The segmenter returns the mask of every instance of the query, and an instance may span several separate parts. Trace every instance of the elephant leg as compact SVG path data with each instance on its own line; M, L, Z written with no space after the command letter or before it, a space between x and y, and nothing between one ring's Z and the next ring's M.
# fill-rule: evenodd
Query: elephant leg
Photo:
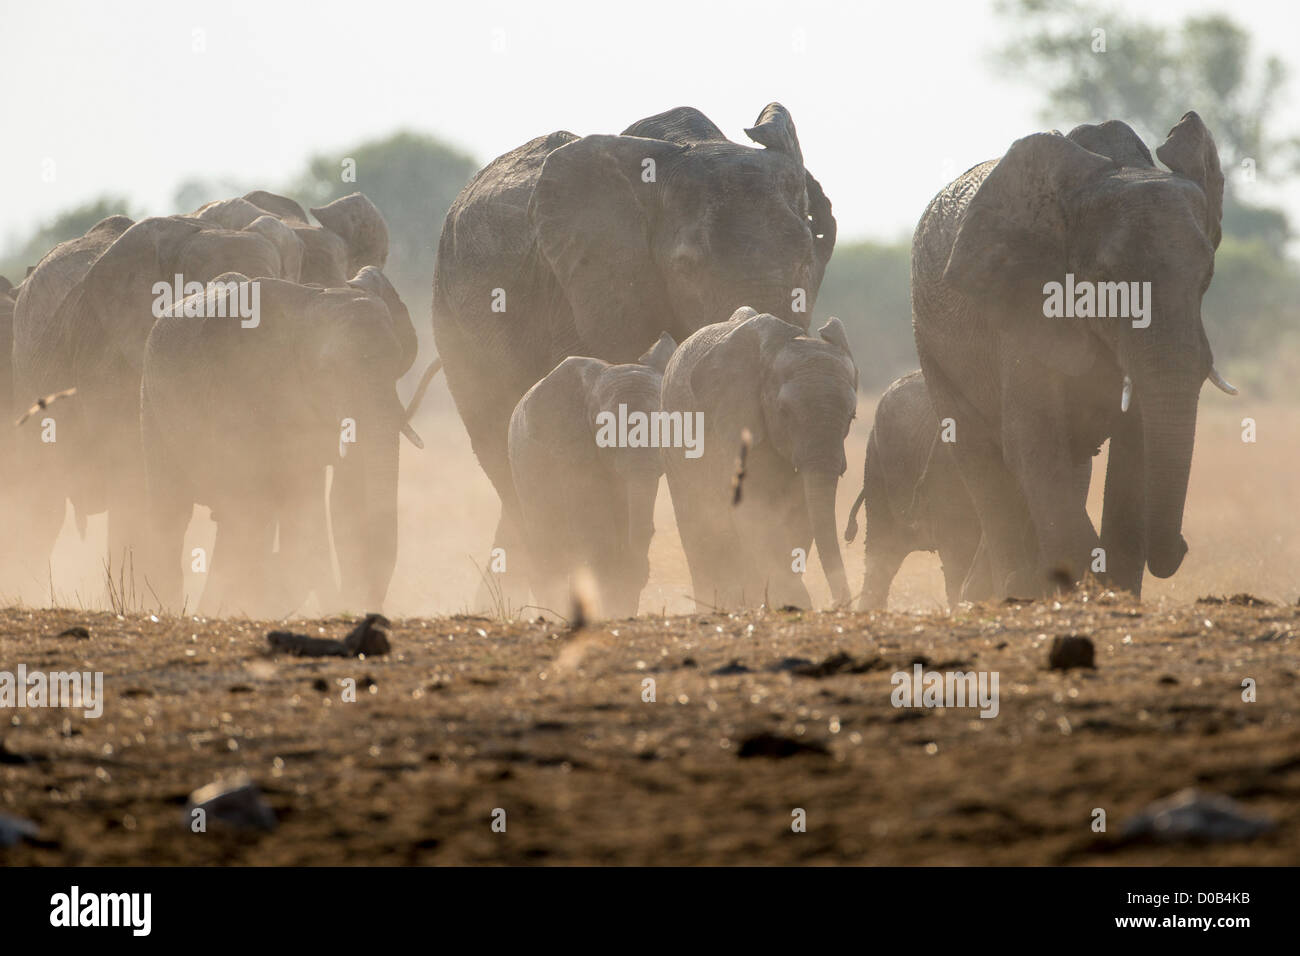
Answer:
M501 511L491 545L491 554L483 566L483 575L474 600L478 609L512 611L529 603L529 559L522 514L508 455L509 422L514 408L514 399L506 407L494 396L487 412L474 416L474 427L470 429L472 448L498 495L501 505ZM505 555L505 571L492 571L497 554ZM526 386L514 396L515 400L527 390ZM450 385L452 377L448 368Z
M937 549L942 565L949 608L955 608L961 600L976 602L985 600L990 596L992 589L987 563L978 549L979 531L977 527L972 529L973 534L953 534L939 542Z
M314 591L324 613L339 610L341 602L339 589L335 583L331 564L323 468L307 468L283 490L279 514L279 558L281 587L284 600L298 607Z
M1135 398L1132 406L1121 418L1116 430L1111 437L1105 484L1100 545L1104 551L1106 563L1106 579L1112 587L1130 591L1136 597L1140 598L1146 557L1145 548L1146 532L1144 502L1144 450L1139 401Z
M670 477L669 487L678 533L686 556L692 584L691 596L700 610L707 611L738 600L740 587L734 573L736 566L744 560L739 540L729 521L713 520L708 513L708 501L698 500L690 475Z
M11 490L10 504L6 509L5 521L8 526L0 546L5 551L0 558L1 580L45 591L53 588L51 555L66 518L67 498L65 486L54 473L43 471L25 473Z
M865 563L863 584L857 607L861 611L887 608L889 592L893 581L907 555L913 550L893 523L884 520L884 516L868 514L866 532L864 538Z
M257 617L267 609L266 585L272 570L272 547L275 527L273 510L266 503L224 502L214 510L220 517L217 536L211 557L209 579L199 606L199 613L206 616L246 614Z
M1087 558L1098 540L1086 510L1086 484L1080 494L1081 469L1072 459L1067 423L1068 419L1064 386L1054 374L1045 371L1033 377L1017 366L1005 376L1002 438L1004 458L1023 495L1037 534L1039 585L1046 590L1078 582L1088 567ZM1034 401L1024 401L1025 394L1034 395Z
M813 549L813 534L804 504L796 490L795 500L769 505L757 500L747 509L743 504L737 518L742 544L756 566L751 582L747 584L745 598L751 606L762 602L774 608L789 606L811 608L813 603L804 579ZM794 570L798 559L802 561L803 573Z
M144 551L142 565L148 592L158 603L162 610L180 614L184 603L183 551L185 534L193 511L194 494L184 474L174 465L152 410L146 406L142 410L142 446L146 480L148 539Z
M1026 569L1033 556L1027 555L1023 546L1024 528L1029 521L1024 502L998 451L994 446L961 437L951 448L977 517L981 534L983 555L992 585L992 597L1000 599L1009 596L1037 597L1042 591L1041 584Z

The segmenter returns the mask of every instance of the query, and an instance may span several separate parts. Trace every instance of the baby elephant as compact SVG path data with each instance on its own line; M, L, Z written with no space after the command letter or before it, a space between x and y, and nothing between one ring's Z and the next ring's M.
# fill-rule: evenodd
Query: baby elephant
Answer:
M585 567L593 577L602 613L612 617L634 616L649 573L648 556L656 497L663 468L657 447L651 447L649 430L659 409L662 374L676 346L667 333L634 364L614 365L593 357L568 357L519 400L509 425L509 458L522 516L534 596L543 607L558 613L568 612L571 574Z
M857 533L856 513L865 501L867 525L865 540L866 569L858 610L886 608L890 586L904 559L913 551L937 551L942 562L949 606L962 599L962 585L975 560L980 539L980 523L947 443L941 441L941 429L920 370L894 381L880 399L866 450L863 488L852 509L844 538L851 542ZM987 575L976 571L966 589L965 600L979 600L989 595Z
M664 450L665 466L680 534L690 569L696 602L703 607L811 605L801 576L813 541L836 604L847 602L850 596L838 542L834 507L838 480L846 468L843 444L856 410L857 372L841 322L833 317L815 337L774 316L743 307L727 321L703 327L681 345L664 373L663 410L687 421L702 419L702 448ZM736 467L742 444L747 444L741 468Z

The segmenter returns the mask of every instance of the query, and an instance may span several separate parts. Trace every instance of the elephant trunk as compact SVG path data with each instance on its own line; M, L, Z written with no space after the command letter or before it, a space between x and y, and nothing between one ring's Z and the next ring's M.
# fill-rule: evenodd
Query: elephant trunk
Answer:
M382 401L371 415L357 418L357 440L346 456L335 463L330 508L344 600L360 609L378 611L383 604L396 563L398 527L397 508L399 436L404 413L394 391L390 401Z
M838 539L835 515L835 505L838 477L834 472L802 469L804 496L818 554L830 587L834 603L838 605L848 602L850 594Z
M626 603L626 615L635 615L640 594L649 579L649 565L648 552L654 532L654 512L658 486L658 475L629 483L627 491L627 534L625 558L626 580L623 584L625 591L623 599Z
M1182 377L1166 373L1138 383L1141 393L1145 470L1144 487L1147 564L1152 574L1159 578L1169 578L1179 567L1187 549L1181 530L1195 435L1199 381L1179 381Z

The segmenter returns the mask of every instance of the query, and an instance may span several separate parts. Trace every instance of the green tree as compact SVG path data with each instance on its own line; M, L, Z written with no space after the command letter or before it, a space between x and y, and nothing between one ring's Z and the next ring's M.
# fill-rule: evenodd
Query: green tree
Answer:
M1279 210L1245 203L1239 195L1239 185L1255 176L1279 180L1296 172L1300 138L1279 135L1274 128L1279 95L1287 80L1287 69L1276 57L1259 58L1249 33L1225 14L1190 16L1172 30L1126 15L1118 10L1073 0L998 0L995 9L1011 28L1009 39L996 53L997 64L1011 77L1031 76L1044 87L1045 99L1041 114L1045 122L1062 129L1113 118L1126 120L1149 145L1160 143L1184 112L1194 108L1214 133L1225 175L1224 234L1263 241L1279 255L1291 231L1285 215Z
M911 322L910 291L910 238L890 243L867 241L838 244L827 270L817 299L815 328L831 316L838 316L845 325L859 373L859 388L868 396L878 395L895 377L918 367Z
M122 197L105 195L58 214L38 227L29 237L13 246L0 261L0 273L15 283L23 278L29 266L33 266L58 243L83 235L90 227L105 218L115 215L127 215L134 219L140 218L141 213L132 209L130 203Z
M387 138L367 141L348 150L312 156L306 169L287 191L306 207L321 205L355 191L363 192L383 213L390 229L390 254L386 269L413 314L428 314L434 254L445 216L457 194L480 167L474 159L432 136L401 130Z

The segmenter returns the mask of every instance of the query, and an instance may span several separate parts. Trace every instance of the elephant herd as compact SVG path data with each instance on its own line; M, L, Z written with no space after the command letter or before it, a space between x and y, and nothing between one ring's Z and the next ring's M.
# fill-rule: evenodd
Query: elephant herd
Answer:
M49 554L70 500L83 535L86 514L109 512L109 560L128 561L161 607L179 609L183 568L207 571L200 612L287 615L314 592L326 607L381 607L397 560L399 444L432 374L441 367L476 456L502 502L490 569L509 604L567 609L577 574L589 575L603 614L634 615L647 581L657 488L665 475L697 603L705 607L810 605L802 574L814 546L836 605L852 600L839 545L834 503L858 396L858 369L838 318L811 333L810 318L837 236L830 201L805 162L791 113L773 102L745 132L757 147L731 142L701 111L681 107L634 123L618 135L543 135L492 161L464 188L447 213L433 266L433 329L438 355L408 408L395 389L416 358L417 335L401 298L383 273L389 238L382 214L359 192L307 213L293 200L262 191L138 223L115 216L50 251L16 288L0 283L0 343L13 357L0 371L0 394L33 414L0 445L7 492L1 575L20 558ZM1044 594L1090 575L1139 595L1144 571L1171 576L1187 551L1181 533L1199 390L1206 379L1231 392L1215 369L1199 311L1219 243L1224 181L1212 135L1190 111L1155 152L1162 169L1132 129L1118 120L1018 139L1002 158L973 167L942 190L921 216L912 249L913 323L921 369L895 382L879 402L846 538L853 539L859 505L866 504L866 573L858 605L880 608L904 556L918 548L940 553L950 601ZM218 532L208 568L182 548L193 505L210 506ZM1100 533L1085 512L1092 457L1111 440ZM1063 315L1044 305L1048 290L1083 292Z
M11 294L9 395L18 411L41 399L5 448L7 498L0 570L46 562L70 502L83 537L87 515L108 512L108 576L145 603L180 611L184 566L206 573L201 611L277 615L292 612L313 590L329 603L379 606L396 560L398 435L410 428L395 385L415 359L418 341L407 310L383 273L389 238L382 214L359 192L312 210L316 225L294 200L261 191L207 205L189 214L132 220L114 215L47 253ZM195 503L211 507L218 531L212 553L181 555L185 532ZM335 584L330 557L330 524L342 582ZM327 516L327 469L332 464Z

